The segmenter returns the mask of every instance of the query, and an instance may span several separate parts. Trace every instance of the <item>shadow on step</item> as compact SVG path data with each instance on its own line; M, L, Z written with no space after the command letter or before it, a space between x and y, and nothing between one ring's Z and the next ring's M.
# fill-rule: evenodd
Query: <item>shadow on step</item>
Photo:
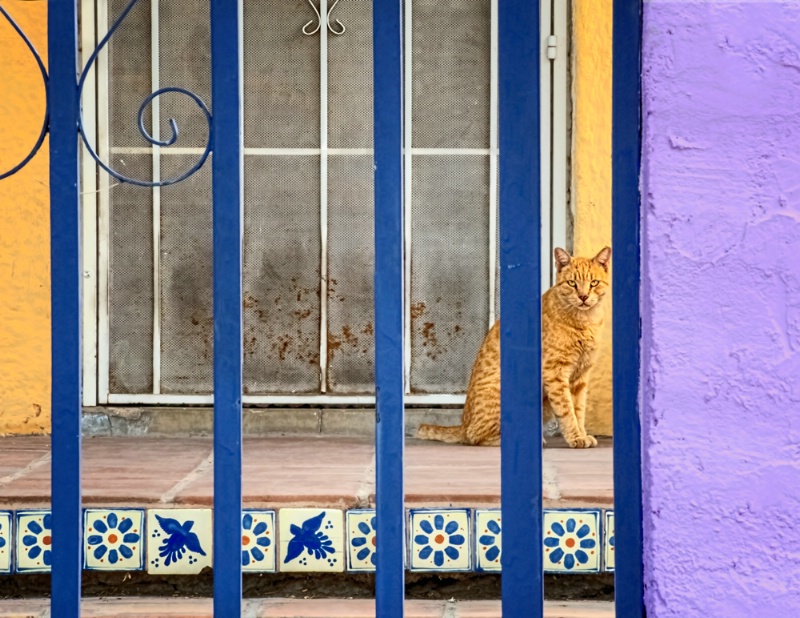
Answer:
M246 574L243 578L244 598L294 597L299 598L374 598L375 576L371 574ZM159 576L138 572L105 573L96 571L83 573L83 596L154 596L209 597L213 595L213 576L209 569L196 576ZM450 573L446 574L406 573L406 598L440 600L483 600L500 598L500 575L480 573ZM545 575L545 598L552 600L613 600L614 586L612 573L589 574ZM29 598L50 596L50 575L24 574L0 577L0 598Z

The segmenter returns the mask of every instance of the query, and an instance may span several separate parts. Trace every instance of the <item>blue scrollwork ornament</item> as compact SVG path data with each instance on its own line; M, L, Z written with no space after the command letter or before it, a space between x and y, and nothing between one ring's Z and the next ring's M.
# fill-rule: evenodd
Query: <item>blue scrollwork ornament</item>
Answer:
M102 169L120 182L147 187L162 187L179 183L195 173L202 167L212 150L213 139L212 126L212 116L207 106L198 95L184 88L176 87L167 87L159 89L147 96L140 106L137 116L139 132L148 143L156 147L168 147L173 145L177 142L179 135L178 125L174 118L169 119L171 134L167 139L161 140L154 138L147 130L144 125L144 115L147 108L155 98L168 93L176 93L189 97L197 106L205 117L208 127L207 141L203 152L193 166L180 174L170 178L154 181L130 178L116 171L103 161L89 142L84 129L82 110L79 118L78 127L82 139L90 155ZM78 84L78 93L82 94L86 79L99 54L139 0L131 0L113 24L89 58L80 77Z

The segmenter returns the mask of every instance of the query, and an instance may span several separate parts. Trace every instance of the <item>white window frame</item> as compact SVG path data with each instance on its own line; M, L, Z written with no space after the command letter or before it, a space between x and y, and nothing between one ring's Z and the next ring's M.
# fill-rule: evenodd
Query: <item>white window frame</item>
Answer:
M82 156L83 255L83 405L88 406L111 404L146 405L207 405L213 403L213 395L177 395L160 393L160 268L160 190L153 189L154 284L153 393L119 394L109 393L109 207L112 179L98 168L90 156ZM541 3L542 46L541 50L542 212L542 290L553 283L552 247L567 245L568 146L567 3L562 0L552 0ZM404 372L408 405L463 405L464 394L433 394L417 395L410 393L411 345L411 322L410 317L412 156L444 156L489 157L489 260L488 267L489 326L495 323L498 227L498 91L497 0L492 0L490 39L490 105L489 148L415 148L412 142L412 12L410 2L405 10L405 131L404 142L405 204L404 239L406 255ZM328 147L327 113L328 99L328 29L322 26L318 34L320 38L320 148L245 148L245 156L320 155L320 201L321 287L327 288L328 156L368 155L372 149L333 149ZM159 179L161 155L202 153L202 149L182 148L136 148L110 149L108 121L108 55L102 51L87 82L95 88L87 88L83 102L85 130L104 161L112 154L152 154L154 178ZM327 294L320 294L320 395L243 395L243 404L260 405L316 404L321 405L372 405L376 398L372 395L326 395L327 371ZM109 21L107 0L81 0L81 31L83 64L107 30ZM152 90L159 89L158 22L159 0L151 0ZM155 98L152 107L153 118L160 118L159 99ZM320 0L320 15L327 15L328 0ZM158 139L158 122L153 127L154 137Z

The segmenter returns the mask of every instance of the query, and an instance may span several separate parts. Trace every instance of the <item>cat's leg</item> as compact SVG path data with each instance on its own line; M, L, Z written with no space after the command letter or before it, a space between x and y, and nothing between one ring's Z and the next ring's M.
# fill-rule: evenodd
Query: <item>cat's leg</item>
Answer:
M578 424L568 378L551 380L546 386L547 396L557 419L563 437L571 448L587 448L594 446L581 429Z
M542 413L543 435L542 442L543 446L546 445L546 440L544 436L544 427L548 422L554 418L554 413L552 407L548 398L544 393L542 407L543 415Z
M575 415L580 430L586 439L590 442L590 446L596 446L597 442L596 437L586 434L585 423L585 417L588 387L588 376L582 376L571 385L571 393L573 400Z

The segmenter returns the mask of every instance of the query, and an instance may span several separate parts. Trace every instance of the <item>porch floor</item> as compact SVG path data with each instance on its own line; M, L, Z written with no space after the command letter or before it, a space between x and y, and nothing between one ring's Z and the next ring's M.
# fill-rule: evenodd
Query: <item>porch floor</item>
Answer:
M243 496L246 507L320 506L346 508L374 506L375 482L374 441L370 438L330 436L278 435L245 438L243 452ZM83 503L88 506L138 506L157 505L207 506L213 503L213 444L209 438L159 437L92 437L83 441ZM406 503L408 507L431 506L500 506L500 448L462 446L407 439L405 469ZM572 450L556 438L548 438L543 467L545 508L613 507L611 440L602 440L596 449ZM50 502L50 437L0 437L0 506L11 508L47 506Z
M141 618L157 616L161 618L209 618L213 615L211 599L151 598L91 598L83 600L81 614L86 618ZM307 600L299 599L249 599L244 601L243 615L262 618L367 618L375 616L374 600L322 599ZM405 602L405 618L501 618L500 601L476 601L452 602L415 600ZM614 614L614 604L610 602L588 601L545 602L545 618L612 618ZM49 603L46 599L0 601L0 618L50 618Z

